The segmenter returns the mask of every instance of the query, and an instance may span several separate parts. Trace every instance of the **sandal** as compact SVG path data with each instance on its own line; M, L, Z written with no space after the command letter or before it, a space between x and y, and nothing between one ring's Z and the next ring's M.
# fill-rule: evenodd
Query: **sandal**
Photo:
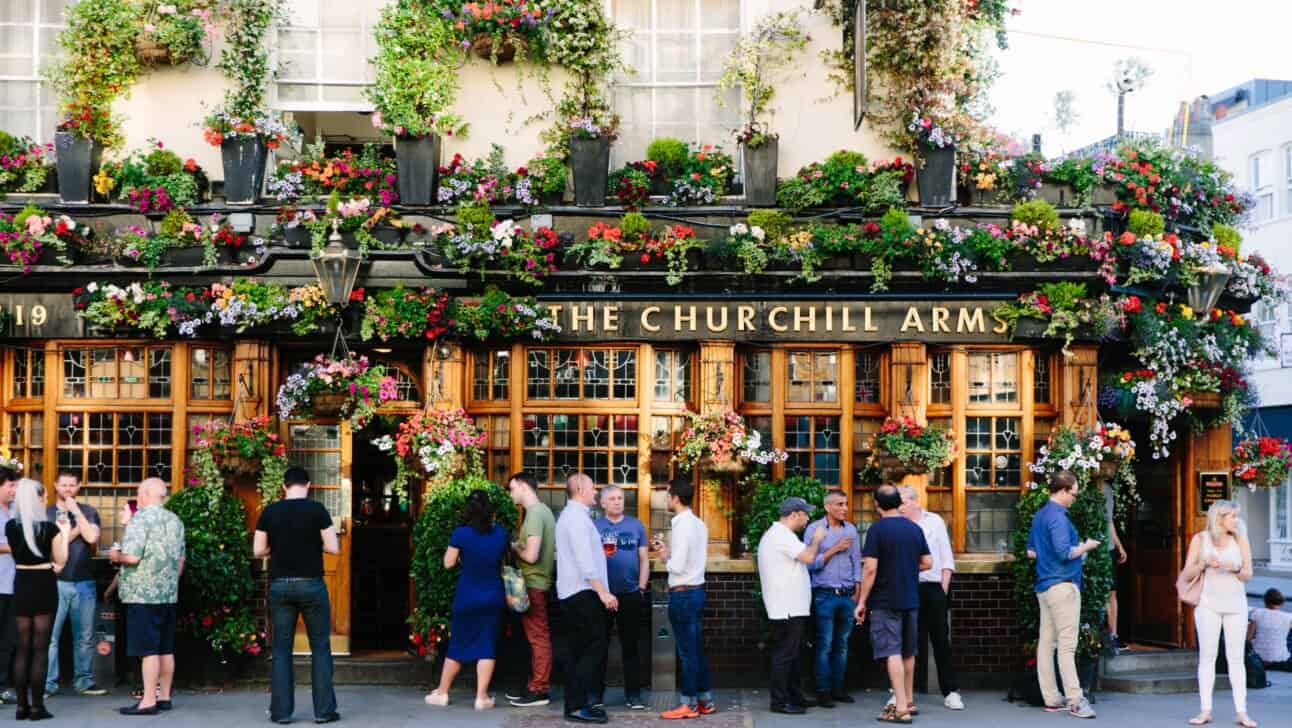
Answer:
M876 718L880 722L906 724L910 724L913 722L909 713L899 713L895 705L886 705L881 714Z
M1211 723L1212 719L1210 712L1204 711L1188 721L1189 725L1199 726Z
M919 714L919 712L915 703L909 703L908 706L907 713L911 716L915 716Z
M491 696L483 700L476 698L474 705L474 709L477 711L489 710L495 707L495 700Z
M1257 728L1258 724L1252 720L1244 713L1240 713L1236 720L1236 725L1237 725L1243 728Z
M441 707L449 705L449 697L447 693L441 693L436 689L425 695L424 700L427 705Z

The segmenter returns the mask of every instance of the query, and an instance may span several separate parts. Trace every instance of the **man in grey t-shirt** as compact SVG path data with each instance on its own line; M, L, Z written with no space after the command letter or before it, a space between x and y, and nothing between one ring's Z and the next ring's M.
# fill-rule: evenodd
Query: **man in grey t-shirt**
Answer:
M59 605L52 627L46 693L57 694L59 686L59 646L63 626L70 615L73 629L74 686L78 693L89 696L104 695L108 692L95 684L93 670L95 609L97 597L91 562L93 546L97 544L100 536L100 518L96 508L76 501L80 486L79 476L69 471L59 471L55 483L56 503L47 507L47 516L50 522L67 518L71 527L67 561L58 576Z

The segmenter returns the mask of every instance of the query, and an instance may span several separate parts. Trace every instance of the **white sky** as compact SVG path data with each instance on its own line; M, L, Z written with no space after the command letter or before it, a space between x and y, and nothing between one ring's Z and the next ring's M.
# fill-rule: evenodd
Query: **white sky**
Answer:
M1073 149L1114 134L1116 121L1116 96L1104 89L1117 59L1138 55L1155 70L1144 89L1127 96L1126 129L1164 132L1183 100L1218 92L1252 78L1292 79L1292 1L1278 0L1090 0L1012 0L1021 13L1009 19L1009 49L997 53L1001 75L989 95L995 110L992 125L1029 143L1033 133L1041 133L1047 155ZM1060 136L1053 124L1053 96L1066 88L1074 93L1079 120L1066 136Z

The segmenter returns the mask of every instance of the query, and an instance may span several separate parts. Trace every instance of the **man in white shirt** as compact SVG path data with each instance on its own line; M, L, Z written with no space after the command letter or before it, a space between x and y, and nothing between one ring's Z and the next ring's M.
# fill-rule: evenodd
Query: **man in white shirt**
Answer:
M901 513L920 527L924 534L933 560L932 568L919 572L919 601L917 646L922 654L926 642L931 640L937 669L939 686L944 697L944 707L953 710L963 710L964 706L953 666L949 635L948 610L948 596L951 579L955 567L953 554L945 522L938 514L924 510L920 505L916 491L909 486L900 486L898 490L902 498ZM927 677L924 660L917 660L916 682L927 686Z
M669 620L674 632L681 674L680 703L676 708L660 713L663 719L688 719L717 712L712 697L709 663L702 641L703 612L706 600L704 571L707 557L708 530L706 526L691 510L694 486L685 478L675 478L669 483L668 508L675 514L671 521L671 536L669 546L658 541L654 543L659 559L666 565L669 591Z
M781 503L779 510L780 519L769 527L760 540L757 553L761 591L771 628L770 708L774 713L801 714L806 713L806 701L802 692L800 673L800 654L811 612L812 594L811 581L807 566L816 559L820 545L827 535L825 528L816 529L810 545L805 545L796 534L807 526L812 508L802 497L788 497Z
M619 604L608 588L607 567L600 535L593 522L590 509L596 498L596 486L588 476L578 473L567 478L567 501L556 524L555 535L558 564L556 586L562 614L567 619L569 659L567 665L564 713L566 719L575 722L605 724L608 719L604 710L591 706L588 699L599 683L597 672L607 649L608 610L615 610Z

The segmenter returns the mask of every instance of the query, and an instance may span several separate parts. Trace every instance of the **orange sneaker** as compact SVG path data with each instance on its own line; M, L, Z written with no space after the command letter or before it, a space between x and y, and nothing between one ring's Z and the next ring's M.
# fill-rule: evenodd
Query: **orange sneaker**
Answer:
M684 703L671 710L665 711L660 714L661 719L670 720L674 720L696 718L700 717L700 712L687 704Z
M712 701L699 701L698 706L698 712L702 715L710 715L717 712L716 704Z

